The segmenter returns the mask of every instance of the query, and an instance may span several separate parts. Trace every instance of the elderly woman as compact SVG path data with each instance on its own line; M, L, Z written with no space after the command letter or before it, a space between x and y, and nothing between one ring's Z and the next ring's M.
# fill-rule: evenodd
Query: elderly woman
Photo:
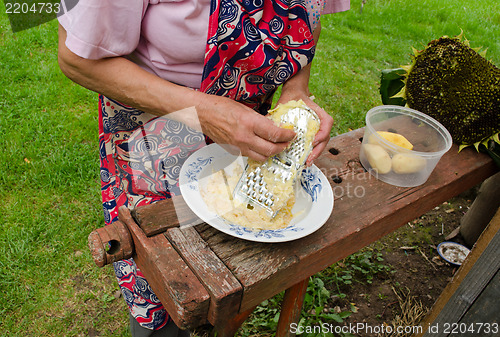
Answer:
M119 1L79 0L78 4L59 19L59 61L62 71L75 82L99 94L99 137L103 207L106 225L116 220L118 207L124 205L130 208L151 203L179 194L178 172L186 156L186 148L193 150L200 146L190 127L166 118L160 118L178 111L194 111L204 134L214 142L239 148L242 155L261 161L282 151L295 136L293 131L277 127L265 116L276 88L283 85L279 102L301 99L317 113L322 123L314 141L314 149L308 159L309 165L320 154L327 144L333 119L309 98L308 86L311 63L320 31L319 18L321 13L330 13L347 9L350 2L344 0L330 1L318 0L273 0L255 1L221 0L128 0ZM131 258L114 264L119 284L130 311L132 334L136 336L156 335L177 336L177 329ZM142 161L131 160L133 148L141 146L162 154L147 165ZM145 131L159 136L161 141L141 143L139 138Z

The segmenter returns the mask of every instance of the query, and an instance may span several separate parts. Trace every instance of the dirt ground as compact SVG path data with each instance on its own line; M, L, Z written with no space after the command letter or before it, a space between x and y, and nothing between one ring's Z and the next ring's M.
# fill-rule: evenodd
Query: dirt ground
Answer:
M361 337L382 336L376 332L375 327L385 324L391 325L396 324L404 326L417 325L431 308L458 268L448 263L439 257L436 248L439 243L445 241L454 241L464 244L463 240L460 235L446 239L460 224L460 220L472 203L477 193L476 187L444 203L417 219L405 225L393 233L376 242L370 248L382 251L384 261L382 263L391 267L392 272L377 275L371 284L358 283L342 291L347 295L345 299L339 299L333 304L343 310L348 310L353 302L358 311L345 320L347 324L365 323L366 326L374 327L373 331L365 330ZM396 334L401 337L407 335Z

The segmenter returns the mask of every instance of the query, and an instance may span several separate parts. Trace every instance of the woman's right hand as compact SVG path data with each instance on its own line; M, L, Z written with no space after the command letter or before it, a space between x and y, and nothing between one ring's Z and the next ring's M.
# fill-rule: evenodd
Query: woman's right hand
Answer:
M278 127L269 119L261 115L250 108L229 98L203 94L207 96L203 103L196 107L203 132L218 144L225 144L236 147L240 150L242 155L263 162L269 157L283 151L295 137L294 131Z

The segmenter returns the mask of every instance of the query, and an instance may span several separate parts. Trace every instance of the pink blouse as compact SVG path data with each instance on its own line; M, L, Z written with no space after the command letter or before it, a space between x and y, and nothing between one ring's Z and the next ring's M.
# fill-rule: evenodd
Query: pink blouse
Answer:
M324 8L322 12L323 16L325 14L330 14L349 10L350 8L350 0L325 0L325 3Z
M96 59L119 56L125 56L145 69L171 82L194 88L200 87L207 36L210 5L210 0L126 0L114 1L92 0L80 0L74 8L58 19L67 32L66 46L73 52L83 58ZM308 11L310 8L311 22L315 22L319 15L323 2L326 1L322 14L332 13L349 9L350 0L308 0Z

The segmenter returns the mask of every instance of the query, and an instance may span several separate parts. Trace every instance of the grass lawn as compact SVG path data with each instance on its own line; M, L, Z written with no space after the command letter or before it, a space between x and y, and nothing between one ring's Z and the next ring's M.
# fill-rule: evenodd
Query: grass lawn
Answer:
M103 226L100 198L97 128L97 95L74 84L62 75L57 64L57 25L55 21L13 34L4 10L0 15L0 309L0 336L128 336L127 313L122 299L116 300L118 290L111 268L98 269L92 262L87 246L87 236L94 229ZM452 1L431 0L413 1L391 0L368 0L361 12L361 1L355 0L349 12L326 16L322 20L322 34L315 61L310 88L319 103L337 120L331 134L339 134L364 125L364 115L368 109L381 104L378 92L380 70L409 63L412 46L419 49L430 41L443 35L457 36L462 28L474 47L488 47L487 57L500 66L500 4L486 0ZM255 326L246 326L247 335L272 326L270 311L261 310L263 314L254 319ZM256 325L263 322L259 317L267 317L262 329Z

